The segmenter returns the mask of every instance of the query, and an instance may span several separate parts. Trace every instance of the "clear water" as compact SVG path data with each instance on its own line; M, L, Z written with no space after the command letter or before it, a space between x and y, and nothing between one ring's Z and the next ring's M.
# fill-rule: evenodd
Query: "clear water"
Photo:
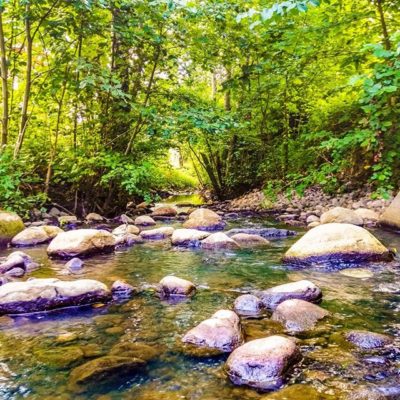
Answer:
M334 336L349 328L365 329L400 336L400 321L398 313L398 295L375 291L382 284L398 284L400 280L399 271L382 266L373 266L374 278L364 279L348 277L336 272L310 270L292 271L280 262L281 255L296 238L274 241L269 249L261 249L220 252L171 248L167 243L155 242L88 259L81 273L77 275L66 274L63 261L48 260L43 246L25 250L43 266L31 275L38 277L58 277L62 279L95 278L109 285L118 278L144 289L141 293L125 303L17 317L0 317L0 399L147 399L235 399L239 400L266 399L294 400L341 399L361 384L385 385L395 383L400 359L395 350L385 355L386 365L364 363L364 357L371 354L358 351L347 346ZM233 386L224 373L225 356L200 359L183 354L179 340L186 331L221 308L230 308L238 294L304 278L310 279L323 289L324 299L321 305L332 312L332 316L311 332L297 336L305 359L293 373L286 387L281 391L270 394ZM159 357L148 365L147 370L122 383L88 387L86 392L76 394L68 388L69 374L74 367L100 355L106 355L114 344L126 340L146 343L158 349ZM190 300L175 305L160 301L149 285L158 283L167 273L191 280L200 286L198 293ZM242 320L247 340L284 332L281 327L264 318ZM377 235L390 247L399 247L400 235L377 231ZM240 220L235 222L236 226L260 226L271 225L270 221ZM85 355L73 358L78 348ZM0 256L8 254L12 250L3 250Z

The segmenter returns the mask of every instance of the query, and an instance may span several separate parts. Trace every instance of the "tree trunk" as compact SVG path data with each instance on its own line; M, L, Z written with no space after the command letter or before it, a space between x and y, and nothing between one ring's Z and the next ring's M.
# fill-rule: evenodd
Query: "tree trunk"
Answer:
M74 112L73 135L73 146L75 152L77 148L77 140L78 118L78 111L79 95L80 75L79 68L77 68L75 76L75 86L76 96L74 108ZM83 37L82 33L83 23L83 19L81 19L80 29L78 41L78 62L81 57L82 53L82 47Z
M388 33L387 26L384 13L382 6L383 0L376 0L377 10L378 10L381 26L383 37L383 39L386 50L390 50L391 49L391 45L390 38Z
M8 84L8 68L7 63L5 42L3 26L3 10L0 10L0 47L1 59L0 66L2 86L2 107L3 105L2 114L2 123L1 142L1 146L6 145L8 140L8 131L9 109L9 104L8 97L9 99Z

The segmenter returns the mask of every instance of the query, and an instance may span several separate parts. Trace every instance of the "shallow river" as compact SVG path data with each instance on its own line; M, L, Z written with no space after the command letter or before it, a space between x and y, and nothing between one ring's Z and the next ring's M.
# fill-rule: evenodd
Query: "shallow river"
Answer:
M309 270L291 270L280 262L281 255L297 238L274 240L270 248L263 249L217 252L201 250L186 250L171 248L167 243L155 242L88 259L81 273L73 275L66 273L62 262L47 259L44 246L24 250L43 266L30 275L38 277L58 277L62 279L95 278L109 285L119 277L144 290L126 303L60 311L30 316L0 317L0 399L147 399L230 399L234 400L267 399L292 400L343 399L358 386L367 384L390 388L397 384L400 356L395 347L382 353L364 353L349 347L338 338L338 333L350 328L365 329L400 336L399 300L400 286L399 271L378 265L370 268L374 276L362 279L346 276L337 271ZM268 394L233 386L224 373L225 355L214 358L196 358L183 354L179 339L189 329L221 308L231 308L234 300L239 294L304 278L309 279L322 288L324 296L321 306L329 310L333 315L311 332L297 336L304 358L282 391ZM68 385L70 370L94 357L107 354L112 346L124 340L146 343L156 348L159 354L157 360L150 363L147 370L127 381L88 387L86 392L78 394L70 391ZM150 287L169 273L191 280L201 288L191 300L174 305L161 301ZM265 318L242 320L247 340L267 336L273 333L283 333L282 328ZM389 247L400 247L400 236L382 231L374 232ZM268 220L235 220L234 226L272 226ZM2 250L0 256L8 254L12 250Z

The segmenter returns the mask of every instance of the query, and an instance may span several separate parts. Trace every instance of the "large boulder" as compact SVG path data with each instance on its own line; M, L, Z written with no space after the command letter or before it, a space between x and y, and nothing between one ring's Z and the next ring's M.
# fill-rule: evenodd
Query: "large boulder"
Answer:
M183 224L184 228L192 229L196 229L204 231L211 231L220 230L224 229L225 225L226 225L221 216L211 210L205 208L201 208L194 211L190 214L188 218Z
M25 229L19 233L10 241L13 246L30 246L45 243L50 241L60 233L64 231L56 226L45 225L38 227L30 227Z
M379 223L380 225L395 229L400 229L400 194L399 192L390 205L386 208L382 214L379 219Z
M12 212L4 211L0 210L0 248L6 246L11 240L11 239L25 228L24 224L21 218L16 214Z
M177 215L177 211L174 207L170 206L161 206L156 208L155 208L151 215L154 217L174 217Z
M233 311L227 310L219 310L210 318L201 322L201 323L186 333L182 339L183 343L212 350L216 350L220 352L230 352L239 346L243 343L243 336L239 317Z
M270 337L249 341L232 352L227 361L226 366L227 373L231 381L237 385L244 385L261 390L271 390L279 388L284 382L287 374L292 366L301 359L300 351L293 340L282 336L270 336Z
M345 336L346 340L350 342L356 346L362 349L373 349L383 347L392 344L394 339L389 336L382 334L367 331L359 330L354 330L346 333Z
M329 315L327 311L316 305L303 300L295 299L291 299L283 302L278 305L272 315L272 320L276 321L282 324L288 332L303 332L312 329L318 321Z
M64 232L57 235L50 243L47 249L49 256L64 258L70 258L78 256L86 256L98 253L107 252L114 250L116 241L113 235L109 232L104 230L90 229L80 229L72 231Z
M190 296L194 294L196 290L195 285L191 282L187 280L178 277L172 276L166 276L160 281L159 286L159 292L161 297L177 297L175 296L181 297Z
M344 223L358 225L363 225L363 218L358 215L355 211L341 207L336 207L326 212L321 215L320 220L321 224L334 223Z
M236 242L225 234L221 232L217 232L219 233L214 233L209 236L201 242L201 247L205 249L238 249L241 247Z
M210 234L209 232L192 229L176 229L173 233L171 240L173 245L181 246L194 247L200 247L200 241L208 237Z
M256 247L269 245L270 243L268 240L259 235L251 234L239 233L232 236L231 237L232 241L233 240L241 246L239 247Z
M138 226L151 226L156 225L156 221L151 217L147 215L142 215L144 216L139 216L135 219L134 224Z
M50 310L63 307L78 306L107 301L111 296L110 292L104 284L95 280L84 279L72 281L63 281L53 278L48 279L34 279L23 282L10 282L0 287L0 314L15 314L26 313Z
M286 300L293 299L299 299L315 303L319 302L322 298L322 293L319 287L318 287L313 283L307 280L303 280L299 281L293 282L273 287L263 291L257 292L257 296L260 297L265 307L272 310L276 308L281 303Z
M159 240L166 239L172 236L174 229L173 227L160 227L162 228L158 228L144 231L140 232L140 236L142 239L149 240Z
M339 265L342 263L356 263L370 261L387 261L392 260L392 254L381 242L365 229L356 225L340 223L332 223L318 226L310 230L289 249L285 254L283 258L284 262L299 265L309 265L315 262L334 264Z

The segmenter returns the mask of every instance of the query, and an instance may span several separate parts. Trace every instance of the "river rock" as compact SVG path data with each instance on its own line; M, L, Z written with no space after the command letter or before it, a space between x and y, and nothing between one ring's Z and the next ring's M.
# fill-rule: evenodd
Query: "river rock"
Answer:
M363 219L353 210L341 207L336 207L326 212L321 215L320 220L321 224L336 223L342 223L358 225L363 225Z
M186 333L182 339L183 343L212 350L217 350L220 352L230 352L239 346L243 343L243 336L239 317L233 311L227 310L219 310L210 318L203 321Z
M195 285L190 281L173 276L166 276L160 281L159 286L159 292L161 297L166 297L166 298L170 297L181 296L190 296L194 294L196 290Z
M261 236L264 238L277 238L284 237L293 236L297 234L297 232L290 230L285 229L269 228L235 228L225 232L230 238L234 235L242 233L246 234L257 235Z
M89 223L95 223L104 221L105 219L104 217L97 213L91 212L93 213L89 213L85 218L85 220Z
M346 397L346 400L388 400L388 396L387 398L383 393L379 393L375 387L363 387L365 388L361 388L357 389L351 393Z
M211 210L205 208L201 208L194 211L190 214L188 218L183 224L183 228L196 229L206 231L222 230L226 225L221 216Z
M283 262L300 265L309 265L315 262L330 263L336 265L343 263L356 263L370 261L388 261L392 260L392 256L388 249L376 238L369 232L365 229L356 225L340 223L331 223L318 226L310 230L291 247L285 254L283 258Z
M150 346L143 343L135 343L122 341L118 343L111 348L110 355L134 358L137 358L147 362L157 357L159 353L157 350Z
M115 236L116 242L116 246L120 247L124 247L125 246L130 247L136 244L144 243L144 239L138 235L133 234L129 233L126 233L126 234Z
M142 215L144 216L139 216L135 219L134 224L138 226L151 226L156 225L156 221L154 221L154 219L147 215Z
M79 269L83 267L84 263L80 258L76 257L74 257L65 264L65 267L71 270L75 270Z
M47 249L49 256L65 258L70 258L78 256L86 256L98 253L114 251L116 241L114 237L110 232L104 230L90 229L79 229L74 231L63 232L57 235L50 243Z
M44 225L46 226L34 227L30 227L25 229L12 238L11 244L14 246L30 246L48 242L54 238L59 233L63 232L63 230L56 226Z
M135 287L134 287L128 283L122 280L118 280L113 283L111 290L113 298L123 299L125 298L129 298L134 295L137 291Z
M69 380L69 388L73 391L85 390L85 386L90 385L103 386L108 382L119 381L125 377L129 377L138 372L143 371L147 361L138 358L115 356L109 355L111 356L103 356L87 362L72 370Z
M201 247L205 249L238 249L240 248L239 244L229 237L224 233L220 232L216 233L214 233L209 236L201 242Z
M52 278L47 279L34 279L23 282L10 282L0 287L0 314L16 314L50 310L58 308L73 306L79 306L99 302L103 302L109 300L111 296L110 292L104 284L94 280L84 279L72 281L63 281Z
M249 294L245 294L236 298L234 303L234 307L235 311L239 314L258 314L262 310L264 306L262 300L257 297L253 295Z
M162 227L160 228L159 228L143 231L140 232L140 237L142 237L142 239L149 240L158 240L165 239L171 237L174 231L174 227Z
M154 217L174 217L177 215L177 211L174 207L170 206L161 206L154 209L154 210L151 215Z
M380 225L395 229L400 229L400 194L399 192L390 205L386 208L382 214L379 219L379 223Z
M0 247L4 247L10 242L12 238L20 232L24 230L25 226L21 218L15 213L6 211L0 210Z
M309 224L315 222L320 222L320 217L317 216L312 214L313 215L309 215L306 219L307 224Z
M283 325L288 332L303 332L312 329L318 321L329 315L327 311L316 305L303 300L295 299L291 299L283 302L278 305L272 315L272 320L279 322Z
M74 223L77 223L78 221L77 217L72 215L66 215L58 217L58 221L61 226Z
M312 222L307 225L307 228L310 229L314 228L315 227L321 225L321 223L317 221L313 222Z
M17 251L12 253L7 256L6 260L0 263L0 273L5 274L12 276L21 276L25 274L25 272L30 271L37 268L38 264L34 262L30 256L20 251Z
M315 303L319 302L322 298L322 290L313 283L307 280L303 280L299 281L293 282L273 287L263 291L257 292L257 296L261 299L265 307L272 310L276 308L281 302L291 299L298 299Z
M362 349L373 349L383 347L392 343L393 339L389 336L382 334L366 331L358 330L354 330L346 333L345 336L346 340L350 342L356 346Z
M300 352L294 341L286 337L274 335L269 337L253 340L248 342L234 350L227 360L226 365L227 374L232 382L237 385L244 385L261 390L271 390L279 388L284 382L287 374L292 366L302 359Z
M133 225L124 224L119 226L112 231L112 234L116 236L124 235L128 233L132 234L137 235L140 233L140 229L134 225Z
M209 232L192 229L176 229L173 233L171 240L173 245L181 246L194 247L200 247L200 241L208 237L210 234Z
M379 214L376 212L372 210L364 208L359 208L354 211L359 217L363 219L364 224L368 223L369 222L374 222L378 221L379 217Z
M270 242L266 239L259 235L240 233L232 236L231 235L231 239L238 243L240 247L252 247L265 246L270 244Z

